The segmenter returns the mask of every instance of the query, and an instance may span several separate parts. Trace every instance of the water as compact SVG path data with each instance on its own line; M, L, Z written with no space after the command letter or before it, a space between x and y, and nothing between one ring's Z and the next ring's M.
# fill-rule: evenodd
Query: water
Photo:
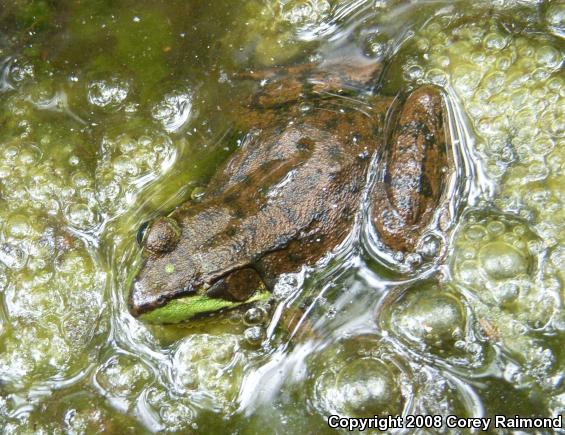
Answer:
M347 416L413 414L491 416L495 414L555 416L564 412L562 340L565 322L562 308L564 257L563 203L565 78L562 70L565 7L559 2L482 1L476 2L328 1L131 1L59 2L14 0L0 9L0 372L0 424L6 433L69 433L157 431L260 433L328 432L325 417L333 412ZM126 310L127 281L138 262L135 235L140 224L197 195L242 138L229 115L252 90L236 74L280 65L336 58L345 55L384 62L386 67L376 92L389 95L431 82L446 89L459 178L451 181L451 224L445 240L438 240L446 258L415 269L380 248L361 220L342 247L313 270L282 278L275 290L276 301L176 326L148 326L133 319ZM401 274L389 272L388 265L405 265Z

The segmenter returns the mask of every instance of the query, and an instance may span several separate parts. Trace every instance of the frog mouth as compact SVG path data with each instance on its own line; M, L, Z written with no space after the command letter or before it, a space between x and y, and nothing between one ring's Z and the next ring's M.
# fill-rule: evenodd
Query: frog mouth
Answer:
M231 271L214 280L211 284L189 292L184 289L177 292L159 296L150 307L144 307L134 303L137 281L133 286L133 290L130 294L129 307L131 314L145 322L163 324L183 322L201 314L210 313L269 298L270 293L257 272L251 266Z
M140 315L139 319L147 323L162 324L173 324L186 321L203 314L211 313L225 309L234 308L241 305L263 300L265 300L270 297L270 293L264 289L257 289L250 298L244 301L236 302L223 299L210 297L206 295L193 295L174 299L165 305Z

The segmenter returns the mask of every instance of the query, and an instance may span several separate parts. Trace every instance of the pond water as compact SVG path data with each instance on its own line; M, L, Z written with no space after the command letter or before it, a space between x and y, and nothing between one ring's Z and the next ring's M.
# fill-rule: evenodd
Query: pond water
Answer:
M180 432L187 433L325 433L328 414L355 416L425 414L475 417L499 414L548 417L565 414L565 313L562 307L565 260L565 76L563 72L565 5L561 2L502 0L467 2L380 0L119 0L9 0L0 6L0 423L4 433ZM281 279L270 301L174 326L151 326L132 318L127 309L128 281L140 261L136 233L142 223L196 197L219 166L239 145L244 134L233 125L233 103L250 96L253 88L238 78L238 72L347 57L382 62L385 68L373 91L390 96L426 83L443 87L449 99L452 135L460 152L460 183L452 193L457 217L444 260L416 273L391 273L387 258L359 224L347 244L316 267Z

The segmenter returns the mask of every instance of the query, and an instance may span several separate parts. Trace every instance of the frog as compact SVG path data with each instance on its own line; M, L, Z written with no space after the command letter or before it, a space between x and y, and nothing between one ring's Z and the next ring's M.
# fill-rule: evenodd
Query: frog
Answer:
M258 72L250 71L237 79L251 81L256 89L231 112L242 134L240 145L211 178L200 200L184 202L167 215L157 217L139 229L138 238L141 248L141 264L131 282L127 308L133 316L149 323L179 323L197 316L269 298L280 277L313 266L340 247L350 235L365 197L369 199L369 222L382 243L393 252L414 253L438 210L446 205L446 182L453 170L446 116L446 97L443 90L433 85L423 85L409 92L388 96L375 91L382 69L381 65L340 62L333 65L306 65ZM370 172L375 164L382 176L371 180Z

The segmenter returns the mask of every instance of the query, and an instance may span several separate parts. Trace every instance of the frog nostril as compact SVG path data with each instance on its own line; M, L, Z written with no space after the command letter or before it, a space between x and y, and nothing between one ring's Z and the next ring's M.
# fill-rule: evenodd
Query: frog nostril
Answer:
M136 239L139 246L141 247L148 227L150 222L148 221L147 221L140 225L140 226L137 232Z

